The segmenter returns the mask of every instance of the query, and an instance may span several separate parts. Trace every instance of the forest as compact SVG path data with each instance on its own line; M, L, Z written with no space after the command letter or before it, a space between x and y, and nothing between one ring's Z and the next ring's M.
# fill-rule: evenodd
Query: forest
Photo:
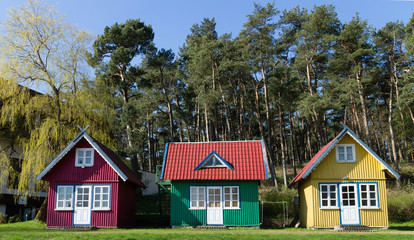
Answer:
M153 44L154 32L150 24L137 19L132 19L106 27L99 36L94 36L71 25L51 6L45 2L29 1L23 5L10 10L0 35L0 112L0 135L7 136L23 148L24 161L10 158L5 152L0 152L0 184L14 185L24 191L45 190L45 183L35 182L34 177L79 133L78 124L83 128L89 125L88 133L113 149L129 164L136 174L139 169L155 172L156 165L162 164L165 144L171 142L239 141L263 139L266 145L273 183L279 187L288 185L287 168L293 168L295 173L343 129L341 122L351 128L361 139L398 172L400 163L414 162L414 77L412 73L414 49L414 16L408 23L390 22L378 30L357 14L348 22L340 22L334 5L322 5L309 9L302 8L278 9L276 4L254 4L239 34L217 34L215 18L207 18L193 25L184 43L177 53ZM46 89L41 93L29 91L25 87ZM276 170L282 172L284 176L276 176Z

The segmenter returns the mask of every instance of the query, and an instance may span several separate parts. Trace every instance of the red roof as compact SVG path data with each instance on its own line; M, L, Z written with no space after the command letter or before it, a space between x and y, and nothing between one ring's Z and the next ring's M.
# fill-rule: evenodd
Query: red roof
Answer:
M334 141L337 138L334 138L334 139L322 148L308 163L297 176L293 179L289 185L290 186L296 182L297 182L301 179L303 175L316 161L326 150Z
M191 143L169 143L166 147L166 152L164 157L163 172L162 179L173 180L262 180L267 179L267 164L261 141L240 141L236 142L213 142ZM234 170L224 167L194 169L213 152L214 151L224 160L232 166Z

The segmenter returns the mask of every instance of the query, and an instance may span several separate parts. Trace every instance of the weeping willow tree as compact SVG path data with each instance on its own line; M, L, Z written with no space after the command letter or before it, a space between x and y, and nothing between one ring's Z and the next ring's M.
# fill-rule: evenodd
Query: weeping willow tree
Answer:
M105 144L111 144L108 121L107 120L111 113L105 110L103 96L99 96L93 82L89 78L85 55L87 47L91 45L92 36L87 32L79 30L67 23L63 16L58 14L54 7L42 1L30 0L19 7L10 9L6 19L2 24L2 30L0 42L1 49L0 54L2 58L0 64L0 92L1 112L0 121L1 127L8 127L13 131L22 133L17 135L15 140L23 149L22 171L19 176L18 188L21 194L29 195L35 191L46 191L47 183L35 181L35 178L44 168L79 132L77 125L84 127L90 125L88 132ZM8 166L7 157L1 155L1 165ZM8 172L1 170L0 179L4 179ZM35 87L43 93L28 90L28 87Z

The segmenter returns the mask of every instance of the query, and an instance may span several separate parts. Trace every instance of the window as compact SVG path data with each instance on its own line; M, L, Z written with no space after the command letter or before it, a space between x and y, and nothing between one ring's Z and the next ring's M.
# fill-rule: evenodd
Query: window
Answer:
M225 209L232 208L240 208L239 203L239 188L238 186L234 186L232 187L224 187L224 207Z
M205 187L190 187L190 208L193 209L205 209L206 205L205 204Z
M76 151L76 159L75 166L82 167L89 166L93 166L94 150L93 148L77 148Z
M214 155L202 166L205 167L225 167L225 165L217 158L218 157Z
M109 210L110 208L110 186L95 186L94 189L94 198L93 209L96 210Z
M209 167L227 167L218 157L218 156L214 154L210 156L208 160L204 163L202 167L204 168L204 167L208 168Z
M214 151L212 151L200 164L195 167L194 171L204 168L227 168L231 170L234 170L234 168L227 162L222 158Z
M355 162L356 159L355 154L355 145L353 144L340 144L336 146L336 158L337 162Z
M375 184L360 184L360 204L361 208L378 208L377 187L377 185Z
M337 185L335 184L320 184L320 208L326 208L324 209L334 208L338 208L337 199Z
M73 208L72 204L73 200L73 186L58 186L57 189L56 208L54 209L59 210L72 210Z

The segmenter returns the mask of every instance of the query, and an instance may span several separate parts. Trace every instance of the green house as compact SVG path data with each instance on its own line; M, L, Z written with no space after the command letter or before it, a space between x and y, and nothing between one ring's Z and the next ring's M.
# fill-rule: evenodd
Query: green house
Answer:
M173 227L209 225L216 226L259 226L259 212L258 189L259 181L268 179L267 170L267 161L263 141L234 141L232 142L210 142L188 143L168 143L166 148L161 176L162 180L170 180L171 186L171 216L170 223Z

